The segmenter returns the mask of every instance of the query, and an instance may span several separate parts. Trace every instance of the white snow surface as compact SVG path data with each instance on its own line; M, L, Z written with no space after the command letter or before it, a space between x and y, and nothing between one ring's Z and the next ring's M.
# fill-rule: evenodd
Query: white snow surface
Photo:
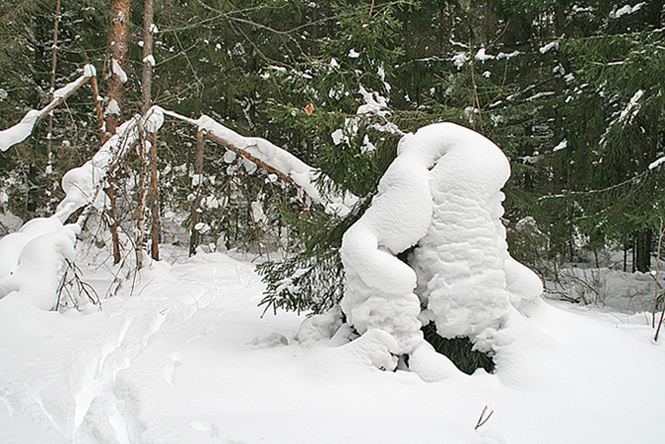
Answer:
M433 382L425 382L412 371L382 372L375 367L394 344L390 336L377 329L351 343L339 332L332 340L322 336L305 346L295 339L303 318L291 313L261 316L262 285L251 264L219 253L199 255L173 263L151 263L142 273L132 295L128 285L117 296L104 301L103 310L85 315L77 312L46 312L13 297L0 301L0 442L28 444L175 443L181 444L236 443L300 444L323 443L369 444L390 443L530 444L591 443L615 444L659 442L665 430L661 417L665 402L665 354L662 343L651 343L653 332L645 315L633 316L567 309L540 301L533 307L530 317L512 316L497 338L496 372L490 375L480 369L470 377L447 365L423 365L446 374L427 374ZM113 279L114 268L93 263L80 252L78 259L87 281L93 283L101 295ZM414 366L442 356L426 352L424 343L413 352ZM494 412L486 424L473 430L484 407ZM187 256L185 250L164 252L165 256Z
M500 190L510 175L509 162L500 149L486 138L467 128L451 123L431 124L400 140L397 156L380 181L377 194L368 210L345 234L340 252L346 273L346 291L341 306L349 322L362 334L373 328L385 330L397 340L400 353L410 353L422 342L421 321L435 320L438 333L445 337L470 336L478 348L489 350L496 332L507 323L512 304L525 312L542 292L542 282L533 272L510 257L505 239L505 229L501 222L503 194ZM417 244L409 266L395 255ZM421 301L427 304L427 310L419 318ZM434 363L431 358L420 361ZM427 374L438 370L428 369Z
M156 64L156 62L154 56L151 54L143 58L143 63L148 63L152 66L154 67Z
M0 131L0 151L6 151L12 146L23 141L30 136L35 123L42 114L36 110L29 110L20 122L10 128Z
M545 54L550 51L553 50L558 50L559 46L559 42L557 41L553 41L542 47L539 50L541 54Z

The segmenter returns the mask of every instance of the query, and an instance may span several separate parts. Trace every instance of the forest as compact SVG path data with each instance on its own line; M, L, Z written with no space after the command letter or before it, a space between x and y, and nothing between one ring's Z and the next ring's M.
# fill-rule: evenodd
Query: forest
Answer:
M662 270L665 232L665 128L663 0L429 0L0 0L0 356L14 357L0 367L0 441L100 443L177 442L359 442L461 442L651 442L665 430L645 410L662 407L659 370L665 359L660 335L665 311ZM393 398L408 406L409 375L390 380L390 371L412 373L437 387L430 395L418 385L413 399L427 410L421 417L382 407ZM560 392L549 407L516 420L513 415L534 399L532 391ZM578 416L602 404L601 386L611 386L612 400L581 428L573 427ZM465 217L447 199L457 180L475 191L464 198ZM32 352L49 364L44 387L29 389L42 376L28 372ZM457 395L470 400L439 407L447 416L443 433L434 427L439 399ZM464 291L467 264L471 274L501 273L500 284L489 278ZM244 397L241 386L250 391L238 412L207 397ZM190 339L217 335L222 348L205 358L210 343L188 346ZM212 390L215 367L237 383ZM314 400L279 412L282 398L294 403L312 391ZM31 342L37 331L56 339L53 349ZM159 366L159 388L139 385ZM414 182L432 194L400 195ZM365 424L394 418L386 433ZM562 430L528 428L561 419ZM260 411L273 418L250 433ZM427 144L438 137L453 140L443 148ZM274 375L284 383L279 391L265 381ZM32 238L47 234L54 237L30 248ZM16 301L23 297L42 310L38 313ZM420 424L417 434L406 434L403 424ZM567 395L588 399L573 409ZM260 368L264 353L276 374ZM365 394L372 414L360 414ZM191 407L187 415L175 414L179 404ZM483 427L495 411L496 429ZM224 364L226 355L241 363L236 367ZM333 432L328 422L350 425ZM293 368L305 382L290 380ZM160 399L172 396L160 413ZM484 229L494 233L482 243Z

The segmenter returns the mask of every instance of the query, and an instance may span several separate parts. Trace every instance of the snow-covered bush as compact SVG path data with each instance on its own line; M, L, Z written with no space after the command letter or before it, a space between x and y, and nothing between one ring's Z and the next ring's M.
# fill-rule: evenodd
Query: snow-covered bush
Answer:
M397 157L379 183L379 190L365 214L345 233L341 253L347 280L346 292L341 304L348 321L361 334L372 329L383 329L397 340L399 353L411 354L415 359L422 344L421 325L434 320L438 332L443 338L470 337L478 349L490 351L494 334L504 325L515 308L525 313L542 291L541 281L533 272L512 258L507 249L505 229L501 222L503 194L500 190L509 177L510 167L504 154L490 141L472 130L449 123L440 123L421 128L416 134L405 136L400 142ZM406 265L395 256L417 244ZM421 304L427 307L421 314Z

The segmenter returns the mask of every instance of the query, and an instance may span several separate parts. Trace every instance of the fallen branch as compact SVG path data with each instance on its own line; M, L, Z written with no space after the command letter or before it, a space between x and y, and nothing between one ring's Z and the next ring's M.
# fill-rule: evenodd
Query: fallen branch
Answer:
M154 106L151 110L159 110L164 114L198 127L208 139L234 152L268 171L277 175L283 180L301 189L314 201L324 206L326 212L343 216L349 213L351 209L358 201L358 197L347 191L342 195L322 195L316 186L315 181L324 177L319 170L306 164L292 154L264 139L256 137L245 137L226 127L208 116L203 115L198 119L192 119L171 111L165 110Z
M96 77L96 71L93 65L85 65L84 70L84 74L74 81L53 92L53 99L47 106L40 110L32 110L28 111L21 121L15 125L7 129L0 131L0 151L5 151L14 145L21 142L31 135L35 124L50 113L55 108L63 102L89 80Z

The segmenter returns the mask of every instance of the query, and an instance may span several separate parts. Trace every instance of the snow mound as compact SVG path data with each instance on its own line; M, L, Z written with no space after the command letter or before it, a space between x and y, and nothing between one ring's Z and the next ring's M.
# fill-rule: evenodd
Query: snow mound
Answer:
M341 253L347 277L347 289L341 305L349 321L361 334L372 328L379 328L394 336L398 343L400 353L411 353L422 341L419 317L421 301L429 307L424 315L436 322L438 333L445 337L469 336L481 350L492 348L488 340L507 320L511 303L524 312L542 292L542 282L533 272L510 257L505 239L505 229L501 223L503 194L500 190L510 175L509 162L499 148L483 136L469 129L450 123L438 123L419 129L416 134L404 136L398 147L398 155L379 183L378 192L367 212L345 233ZM394 256L417 244L409 266Z
M18 298L44 310L49 310L53 308L56 302L56 292L66 259L73 261L75 255L74 248L77 226L63 226L56 217L34 219L26 223L18 232L10 234L0 239L0 299L6 297Z

